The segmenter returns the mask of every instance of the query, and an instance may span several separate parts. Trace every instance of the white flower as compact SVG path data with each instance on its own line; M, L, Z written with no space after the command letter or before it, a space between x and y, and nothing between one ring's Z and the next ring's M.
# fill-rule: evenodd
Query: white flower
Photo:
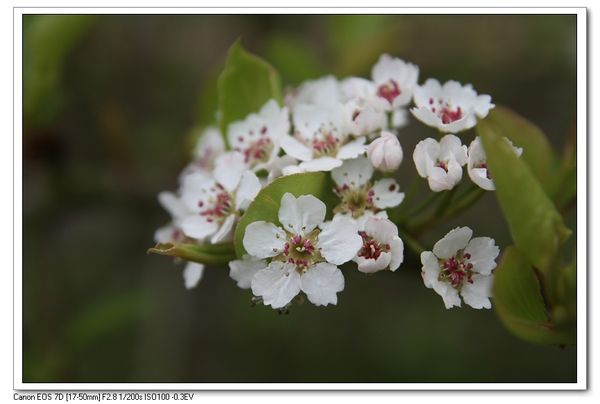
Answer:
M289 112L287 107L280 108L275 100L269 100L261 109L258 114L254 113L250 114L242 121L238 121L234 122L229 125L227 134L229 143L233 150L242 154L248 167L254 168L257 170L263 168L277 157L280 149L280 140L282 136L288 134L290 129Z
M193 159L183 171L179 178L181 178L190 173L198 171L209 172L213 170L215 159L224 152L225 148L223 137L218 128L211 126L205 128L199 136L193 151Z
M211 242L215 243L229 239L236 221L240 214L257 195L261 188L260 182L254 173L249 170L242 171L235 168L236 155L227 155L219 157L232 158L231 171L225 170L215 170L213 176L198 172L184 177L182 187L182 199L186 206L192 213L183 219L181 225L184 233L189 237L201 239L211 236ZM238 154L237 158L238 164L240 156Z
M373 167L366 157L362 156L355 159L345 161L341 167L337 168L332 171L332 177L336 185L334 190L336 194L341 200L340 204L334 209L335 213L349 214L354 218L358 218L368 211L375 213L381 210L398 206L404 198L404 193L400 192L397 182L391 178L385 178L372 183L370 181L373 171Z
M364 226L364 230L359 231L363 244L361 248L353 260L357 263L359 271L366 273L373 273L388 268L392 271L395 271L403 261L404 246L402 241L398 236L398 228L388 219L371 216L367 220Z
M381 136L376 139L368 146L367 155L375 168L381 171L393 171L397 170L401 163L403 158L403 153L402 148L398 139L395 135L389 132L385 131L381 132Z
M451 189L462 179L462 166L466 164L467 160L467 147L461 144L460 139L453 135L446 135L438 142L431 138L424 139L417 144L413 154L413 158L419 175L424 178L428 179L431 190L437 192Z
M308 80L302 83L300 87L286 97L286 104L292 108L299 104L313 104L330 107L339 104L342 100L342 94L339 82L334 76L327 76L313 80Z
M157 243L172 243L184 241L186 237L181 228L182 220L192 213L185 205L179 197L175 193L165 191L158 194L158 198L159 202L162 206L172 217L172 222L167 225L160 228L155 232L154 238Z
M387 101L387 109L390 110L406 105L410 102L413 95L413 91L417 84L419 72L419 68L415 65L404 61L398 58L394 58L386 54L382 54L372 69L372 77L377 89L377 95Z
M278 216L283 228L264 221L253 222L246 227L243 244L248 254L258 259L272 259L268 267L257 271L251 282L253 295L261 296L265 305L270 305L274 308L283 308L302 290L314 305L337 304L337 293L344 289L344 277L337 266L351 260L362 245L360 236L358 235L355 221L345 216L335 216L331 222L324 222L327 207L323 202L311 195L304 195L297 198L287 192L282 198Z
M487 158L479 137L476 137L471 143L468 150L468 162L467 167L469 176L473 182L483 189L490 191L495 190L495 186L487 167ZM515 147L506 136L504 139L509 143L517 156L521 155L524 149Z
M255 274L260 270L265 269L268 265L266 261L258 258L247 255L243 255L242 260L234 260L229 263L230 271L229 276L237 282L237 286L243 289L247 289L251 287L251 282Z
M355 158L365 152L365 137L353 139L348 136L345 130L344 117L345 110L342 104L332 107L304 104L295 106L293 113L294 128L296 132L294 136L283 136L281 146L287 154L303 162L295 169L283 170L284 175L297 172L328 171L341 165L343 160Z
M183 271L184 284L187 289L191 289L195 287L202 278L204 271L205 267L203 264L192 262L188 262L185 267Z
M455 81L448 81L442 86L436 79L428 79L425 84L414 89L414 100L416 107L411 109L412 114L426 125L434 127L445 133L456 133L474 127L479 119L486 117L488 113L494 106L489 95L478 95L470 84L463 86Z
M492 238L484 237L472 238L472 230L467 227L460 227L452 230L433 246L433 252L427 250L421 254L422 270L422 276L426 287L434 289L442 298L447 309L461 305L460 293L465 303L476 309L491 308L490 300L493 277L492 271L496 266L495 260L499 253L499 249Z

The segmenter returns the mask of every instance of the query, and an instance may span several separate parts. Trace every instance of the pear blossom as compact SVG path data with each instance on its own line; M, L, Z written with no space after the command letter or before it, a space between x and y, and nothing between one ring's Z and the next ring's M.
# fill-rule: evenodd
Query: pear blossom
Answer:
M373 183L370 181L374 171L373 167L366 157L362 156L355 159L345 161L341 167L337 168L332 171L332 177L336 185L334 191L341 201L339 205L334 209L334 213L348 214L352 217L356 219L368 212L376 213L384 209L395 207L401 203L405 195L399 191L399 187L396 181L391 178L386 178L378 180Z
M329 107L306 104L300 104L293 109L293 117L295 132L294 136L286 135L282 137L281 146L286 153L301 162L297 167L283 170L284 175L300 172L321 171L329 171L342 165L343 160L355 158L366 151L365 137L352 138L345 130L344 119L344 106Z
M435 192L451 189L462 180L462 168L467 162L467 147L461 144L460 138L450 134L441 138L439 142L432 138L428 138L421 141L417 144L413 153L413 159L415 163L418 174L423 178L427 178L431 190Z
M251 288L254 296L260 296L265 304L277 309L283 308L289 304L294 297L302 291L313 304L320 305L337 304L337 292L343 291L344 285L344 278L338 266L352 259L363 244L357 232L356 222L347 216L337 215L329 222L325 222L326 207L324 203L312 195L303 195L297 198L287 192L282 198L278 214L279 221L283 227L264 221L257 221L247 225L243 239L243 245L248 254L258 260L272 259L268 266L257 271L251 280Z
M238 155L237 166L232 162L231 170L215 170L213 175L199 172L190 174L183 179L182 190L182 199L186 206L192 213L184 218L181 223L182 231L189 237L201 239L209 237L212 244L229 239L240 212L248 206L261 189L260 181L252 171L239 169L241 164Z
M312 104L329 107L339 104L342 100L343 96L339 82L334 76L330 75L317 79L305 81L296 89L286 96L286 105L293 109L296 106L300 104Z
M403 151L398 139L392 132L383 131L380 136L373 141L367 148L367 155L374 167L380 171L389 172L397 170L401 163L403 158Z
M184 241L186 237L181 228L182 220L186 217L191 214L191 212L179 197L179 196L171 192L164 191L158 194L159 204L172 216L172 222L160 228L155 232L154 239L156 243L172 243Z
M242 154L245 162L248 167L258 169L264 168L265 165L273 161L278 155L280 148L280 140L282 136L288 133L290 129L289 112L287 107L280 108L275 100L271 99L262 107L258 113L249 114L244 120L231 123L228 127L227 135L229 143L234 151Z
M229 274L232 279L236 281L238 287L242 289L247 289L251 287L251 283L254 276L258 271L267 268L268 264L265 260L254 257L248 255L244 255L241 260L234 260L229 263L230 272Z
M388 268L392 271L396 271L403 261L404 244L398 235L398 230L395 224L385 218L372 216L367 219L363 230L359 231L362 241L362 247L353 259L357 264L359 271L366 273L373 273Z
M376 92L378 96L386 101L387 110L392 110L407 105L411 100L414 90L417 85L419 73L419 68L415 65L383 53L372 69L371 75L376 87Z
M485 190L492 191L496 189L487 167L487 158L479 137L476 137L471 143L468 149L468 157L467 168L469 176L475 184ZM505 137L505 141L507 141L517 156L521 156L523 149L521 148L515 147L509 139Z
M215 159L225 151L225 146L222 134L219 129L213 126L209 126L202 131L198 137L196 144L193 151L193 159L183 171L180 178L195 171L200 171L209 172L213 170Z
M465 303L476 309L491 308L490 296L493 279L493 270L496 266L495 260L499 253L499 248L495 245L495 241L488 237L480 237L472 238L472 230L467 227L459 227L452 230L433 246L433 251L426 251L421 254L422 276L425 286L434 289L443 299L446 308L449 309L455 306L461 307L461 296Z
M478 95L470 84L462 86L458 81L448 81L442 86L436 79L428 79L423 85L415 88L413 97L415 105L410 111L415 117L427 125L436 128L445 133L456 133L474 127L479 119L485 118L489 112L494 106L489 95Z

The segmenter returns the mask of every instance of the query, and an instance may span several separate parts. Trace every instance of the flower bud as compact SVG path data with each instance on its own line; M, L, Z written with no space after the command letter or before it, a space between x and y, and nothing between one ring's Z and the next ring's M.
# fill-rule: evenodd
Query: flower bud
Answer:
M386 131L382 131L381 136L373 141L369 146L367 150L367 154L373 166L380 171L394 171L398 168L402 161L403 153L399 140L394 134Z

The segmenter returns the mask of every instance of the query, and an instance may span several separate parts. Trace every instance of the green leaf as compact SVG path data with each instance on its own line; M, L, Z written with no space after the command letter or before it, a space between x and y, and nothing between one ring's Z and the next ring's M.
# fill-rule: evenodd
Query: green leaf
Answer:
M251 223L257 221L264 221L279 224L278 213L281 199L284 194L288 192L296 196L312 194L327 204L330 208L334 202L333 185L327 172L316 172L310 173L295 174L278 178L261 190L255 199L250 205L241 218L236 229L234 239L235 250L238 257L242 257L246 252L243 246L243 239L246 227Z
M283 37L278 35L270 38L266 44L266 55L268 59L277 69L283 77L285 83L296 85L307 79L322 76L326 74L325 70L321 62L321 58L316 54L315 49L307 41L294 37L287 36Z
M159 243L154 247L147 250L148 253L153 253L161 255L176 257L189 261L210 265L222 265L227 263L235 258L234 248L231 243L209 244L202 245L181 243L176 244L168 243L163 244Z
M557 169L557 159L545 135L540 128L511 110L501 106L497 106L490 113L486 120L499 131L498 132L512 141L515 146L523 148L523 153L521 158L528 164L532 172L540 182L546 192L552 195L555 187L554 182L554 174Z
M564 328L558 327L548 318L538 280L531 265L525 256L513 247L507 247L501 262L495 271L493 291L495 311L509 330L519 337L528 341L543 344L575 344L575 328Z
M264 60L244 50L239 40L230 47L225 67L218 80L219 125L222 133L226 138L228 124L243 119L249 114L258 111L268 100L274 99L281 103L281 87L280 78L276 70Z
M478 129L487 157L488 166L496 187L496 195L508 224L512 237L517 248L540 270L547 272L552 261L559 247L570 235L571 231L565 227L562 218L525 161L517 156L504 138L505 133L485 119L479 123Z

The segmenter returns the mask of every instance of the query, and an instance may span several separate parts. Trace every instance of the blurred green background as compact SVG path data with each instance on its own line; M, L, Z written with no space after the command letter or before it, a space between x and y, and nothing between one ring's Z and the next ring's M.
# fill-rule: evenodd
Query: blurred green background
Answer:
M409 255L399 271L366 276L355 270L346 272L346 288L339 296L339 306L320 308L307 304L293 307L289 315L279 315L267 307L250 307L250 292L238 290L225 268L209 268L196 290L184 290L180 267L165 257L145 255L155 229L170 220L155 200L158 191L176 188L178 174L188 161L195 128L214 120L215 82L230 44L240 36L246 48L270 61L281 73L285 83L292 85L324 74L368 76L380 53L386 52L420 65L420 82L429 77L472 83L478 92L491 94L495 103L509 106L544 129L556 149L563 145L576 112L576 16L377 16L251 15L39 16L24 16L24 81L23 188L24 263L23 364L25 382L575 382L577 349L539 346L521 341L505 330L493 311L444 308L441 298L422 284L418 263ZM477 235L494 237L501 247L511 242L493 194L488 193L475 207L450 222L438 225L423 240L427 247L457 224L471 226ZM398 179L405 188L416 174L411 157L415 142L434 133L414 121L399 134L406 155Z

